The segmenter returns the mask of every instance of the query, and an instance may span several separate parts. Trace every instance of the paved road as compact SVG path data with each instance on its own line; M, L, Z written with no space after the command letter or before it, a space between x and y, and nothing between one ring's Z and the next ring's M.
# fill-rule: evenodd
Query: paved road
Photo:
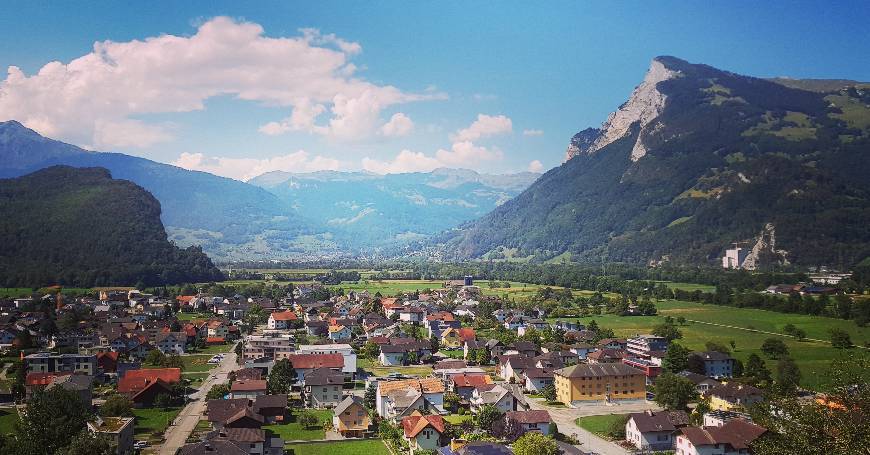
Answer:
M560 433L573 436L580 442L579 448L583 451L604 455L625 455L630 453L615 443L605 440L575 424L575 420L580 417L618 413L621 414L625 413L640 412L648 409L657 410L661 409L655 404L647 402L637 402L619 403L611 405L592 404L578 408L567 408L547 406L541 399L527 399L531 409L543 409L548 411L551 417L556 424Z
M226 383L229 372L238 368L234 349L230 349L230 352L224 354L224 359L216 368L211 370L197 392L190 395L192 401L185 406L167 430L165 434L166 442L162 445L157 453L161 455L174 455L186 442L187 438L191 435L202 416L204 416L206 408L206 396L212 385Z

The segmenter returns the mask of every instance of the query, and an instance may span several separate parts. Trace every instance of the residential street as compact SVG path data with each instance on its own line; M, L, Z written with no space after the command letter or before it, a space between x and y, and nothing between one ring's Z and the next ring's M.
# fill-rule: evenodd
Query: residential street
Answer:
M211 370L209 375L202 384L197 392L191 395L192 400L182 410L167 430L165 436L165 442L157 453L161 455L174 455L184 444L205 412L206 408L206 395L213 385L226 382L229 372L238 368L236 361L236 355L231 347L229 352L224 354L223 360L215 369Z
M625 455L631 453L616 444L601 438L576 425L575 420L580 417L618 413L625 413L640 412L648 409L657 410L661 409L654 403L648 402L618 403L613 405L593 404L579 408L565 408L548 406L538 399L527 399L531 409L542 409L547 410L561 433L575 437L581 443L578 447L585 452L590 452L603 455Z

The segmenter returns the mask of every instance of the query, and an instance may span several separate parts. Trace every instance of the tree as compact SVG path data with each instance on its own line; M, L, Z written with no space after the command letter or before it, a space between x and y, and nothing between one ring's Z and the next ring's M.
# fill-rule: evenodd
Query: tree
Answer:
M148 364L152 366L162 366L165 360L165 356L160 350L156 349L152 349L146 356L145 361Z
M275 362L273 367L267 378L267 388L269 394L289 394L297 378L297 374L289 359L282 359Z
M94 435L90 431L84 430L76 435L70 442L69 446L56 452L59 455L116 455L117 447L104 437Z
M208 392L206 398L209 400L219 399L223 399L230 391L229 386L225 384L217 384L212 386L212 387Z
M451 392L446 392L443 399L445 408L453 412L457 411L462 398L458 394Z
M763 359L755 353L749 355L746 363L744 376L753 378L753 383L757 384L761 382L769 382L771 378L771 373L767 368Z
M661 406L669 410L684 410L689 402L699 396L695 388L695 384L687 378L667 372L660 375L657 379L654 387L655 395L654 401Z
M104 403L100 408L100 415L104 416L121 417L130 417L134 414L132 413L133 403L127 396L116 393L114 393L106 399Z
M430 343L432 347L432 352L434 353L439 351L440 349L440 339L436 336L433 334L430 339Z
M86 423L92 416L89 404L83 403L76 392L69 391L61 387L55 387L46 391L38 391L34 393L28 402L27 408L15 429L12 443L13 449L8 452L23 455L39 455L55 453L68 444L80 431L85 431Z
M697 374L706 375L706 366L704 361L702 357L698 355L689 355L686 366L686 370Z
M489 351L485 348L481 348L477 350L475 361L476 360L479 365L486 365L490 363L490 355Z
M377 391L377 382L372 382L367 386L364 397L364 402L365 406L369 409L374 409L376 405Z
M688 368L688 360L691 352L686 348L679 344L675 343L671 343L668 347L664 358L662 362L662 368L673 373L677 373Z
M782 393L792 393L798 388L801 378L801 373L796 363L789 356L780 360L777 365L777 374L776 381L777 389Z
M712 341L708 341L704 344L708 352L709 351L724 353L731 353L728 347L721 343L716 342Z
M828 332L830 333L831 343L834 348L843 349L847 349L853 347L849 334L845 331L841 329L837 328L833 328Z
M155 407L164 409L169 408L172 404L172 399L170 395L166 393L160 393L155 397L154 402Z
M541 434L537 432L528 432L516 440L512 446L514 455L558 455L560 452L558 446L553 438Z
M370 359L374 359L378 357L380 349L376 343L369 341L363 345L360 353L363 358Z
M625 430L626 424L629 419L629 415L624 415L620 417L613 420L608 427L606 431L607 436L614 439L619 440L625 439L626 434Z
M541 394L548 402L552 402L556 401L557 396L555 387L552 383L542 389Z
M766 338L761 347L761 351L769 358L774 359L778 359L787 356L789 352L788 348L784 342L780 339L776 338Z
M491 431L494 423L502 418L502 413L494 405L484 405L477 414L477 427L484 431Z
M677 323L682 326L686 324L686 318L683 316L678 316L676 319Z
M588 330L591 332L597 332L599 329L599 327L596 321L594 319L590 321L587 327L587 331Z
M657 336L664 337L669 342L673 341L673 340L682 338L682 333L677 327L672 324L660 324L654 327L652 333Z
M299 424L304 428L309 428L316 427L320 422L316 415L312 411L308 410L304 410L299 413L298 420Z

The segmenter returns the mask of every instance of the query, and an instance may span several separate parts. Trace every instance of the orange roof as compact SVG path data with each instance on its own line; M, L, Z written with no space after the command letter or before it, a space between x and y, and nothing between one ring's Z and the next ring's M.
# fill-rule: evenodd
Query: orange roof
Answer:
M223 343L225 342L225 338L223 337L207 337L205 341L207 342L205 343Z
M462 328L458 329L458 334L463 341L467 341L474 340L476 337L475 330L472 328L465 327L467 328Z
M181 368L157 368L155 369L146 369L130 370L125 373L124 379L134 378L145 379L153 381L159 378L169 383L178 382L181 378Z
M298 320L297 316L294 312L288 310L288 311L278 312L270 314L273 320L289 321L290 320Z
M440 433L445 432L444 419L439 415L412 415L402 419L402 424L404 431L406 437L411 438L415 437L423 430L427 427L431 427Z
M378 386L382 395L395 390L406 389L414 389L422 392L423 393L435 393L444 392L444 385L440 379L436 378L425 378L421 379L413 379L394 381L380 381Z
M344 368L344 359L342 354L335 353L333 354L290 354L285 357L291 362L294 369L332 368Z
M51 384L56 377L71 375L71 372L53 372L51 373L31 373L27 374L25 382L26 386L34 386L47 385Z
M483 374L479 375L458 374L453 376L452 379L456 387L477 387L482 385L491 384L493 383L491 379L488 375Z
M176 300L181 303L186 303L188 304L196 297L192 295L190 296L184 296L180 295L176 297Z
M233 383L230 390L234 392L239 391L253 391L266 390L267 386L267 380L238 380Z
M453 321L456 319L452 313L443 311L429 315L427 315L426 318L429 321L441 320L442 321Z
M328 327L330 328L328 329L330 333L340 332L345 329L345 326L341 325L333 325Z

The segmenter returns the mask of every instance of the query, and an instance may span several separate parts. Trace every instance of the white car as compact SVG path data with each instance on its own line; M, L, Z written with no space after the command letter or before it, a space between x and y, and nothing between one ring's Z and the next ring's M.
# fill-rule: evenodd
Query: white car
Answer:
M145 441L136 441L134 444L134 449L140 450L145 448L148 447L148 443Z

